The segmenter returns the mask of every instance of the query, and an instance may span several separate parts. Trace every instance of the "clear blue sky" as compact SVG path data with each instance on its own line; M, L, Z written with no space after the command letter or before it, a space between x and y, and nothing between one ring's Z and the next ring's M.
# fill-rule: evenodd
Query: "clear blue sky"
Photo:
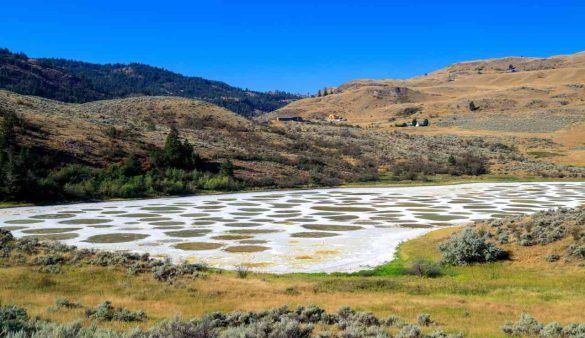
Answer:
M431 71L457 61L501 56L548 56L585 50L585 0L434 1L410 0L391 1L369 0L269 1L265 0L247 1L226 0L188 1L58 0L50 1L30 0L0 2L0 46L26 53L33 57L59 57L102 63L135 61L166 68L180 73L224 81L233 85L258 90L278 89L301 93L312 92L321 87L338 85L355 78L405 78Z

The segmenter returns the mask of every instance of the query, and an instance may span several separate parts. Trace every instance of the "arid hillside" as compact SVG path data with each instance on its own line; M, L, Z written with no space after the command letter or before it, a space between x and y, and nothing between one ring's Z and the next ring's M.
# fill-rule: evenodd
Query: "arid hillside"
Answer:
M547 163L526 156L517 150L519 146L533 147L548 143L546 139L536 138L520 142L516 137L494 135L485 137L444 135L416 135L395 130L363 128L354 126L305 123L285 123L280 126L253 121L211 104L196 100L173 97L144 97L98 101L82 104L64 103L0 90L0 111L15 113L31 125L17 138L26 146L40 149L42 153L58 154L51 160L55 168L71 163L79 163L98 168L121 161L131 153L143 158L147 166L149 150L163 146L172 125L177 127L183 137L193 145L194 151L213 167L226 159L234 161L236 177L250 186L289 187L307 185L335 185L343 182L376 180L380 173L390 174L397 180L423 179L437 174L454 175L481 175L486 173L525 176L584 177L584 169Z
M543 58L528 58L516 57L458 63L432 73L405 80L354 80L328 91L328 95L308 98L294 102L269 115L271 117L278 115L302 116L307 119L327 121L328 114L335 114L347 120L347 123L380 128L393 128L416 117L419 121L426 119L430 122L430 128L401 128L407 132L441 134L474 135L505 134L527 139L537 137L546 138L559 145L556 149L548 148L528 149L525 154L544 152L549 154L545 160L566 164L585 165L585 101L585 52L572 55Z
M359 147L350 156L337 156L346 142L316 145L304 140L304 136L299 132L257 124L225 109L202 101L173 97L143 97L96 101L83 104L64 103L32 96L25 96L0 90L0 117L6 112L14 112L30 125L19 137L21 143L31 148L40 148L41 153L54 153L55 167L74 162L98 168L121 161L131 153L147 160L149 150L162 147L172 125L177 127L183 137L193 145L195 152L211 164L218 164L224 159L232 159L236 165L236 176L254 186L296 186L308 183L310 169L317 167L326 167L334 173L331 177L332 182L343 180L358 180L361 176L376 170L375 166L368 170L363 170L362 166L369 162L365 160Z

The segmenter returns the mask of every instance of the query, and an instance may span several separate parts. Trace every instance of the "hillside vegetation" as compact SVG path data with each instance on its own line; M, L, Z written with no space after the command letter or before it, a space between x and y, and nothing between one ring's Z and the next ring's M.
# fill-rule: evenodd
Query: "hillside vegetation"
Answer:
M335 114L347 119L348 123L377 128L394 129L406 122L427 120L431 123L429 128L400 128L406 132L420 134L472 135L476 136L505 135L518 137L518 148L526 154L544 152L549 154L543 161L585 166L585 135L582 131L585 126L585 52L571 55L546 58L528 58L516 57L458 63L431 73L405 80L354 80L321 93L317 96L292 102L269 116L284 115L299 116L317 121L326 121L328 114ZM535 138L545 139L547 143L534 144L531 140Z
M6 49L0 49L0 88L27 95L32 95L67 102L81 103L90 101L138 96L177 96L197 99L210 102L244 116L250 116L275 110L300 97L300 96L278 91L265 93L240 89L218 81L213 81L197 77L188 77L159 68L137 63L125 64L95 64L70 60L45 58L33 59L21 53L12 53Z
M229 160L233 165L233 176L241 185L227 185L235 189L242 187L273 187L332 186L350 182L376 181L381 177L394 181L426 180L439 175L450 177L492 175L568 178L582 178L585 173L585 169L545 163L524 156L516 150L513 138L489 137L485 138L439 135L417 136L394 131L365 129L357 127L313 124L287 124L279 126L254 122L224 109L205 102L175 97L144 97L99 101L82 104L71 104L0 91L0 123L20 149L29 149L45 173L42 178L72 164L97 169L125 164L129 156L135 156L144 172L153 167L151 152L155 149L162 149L171 130L176 127L182 140L188 141L194 152L205 164L197 171L218 172L220 164ZM36 167L23 162L7 160L5 172L18 172L18 165L30 168ZM189 177L200 177L196 173L184 172L185 184L189 183ZM21 122L6 125L6 116L13 116ZM195 192L183 187L174 193Z

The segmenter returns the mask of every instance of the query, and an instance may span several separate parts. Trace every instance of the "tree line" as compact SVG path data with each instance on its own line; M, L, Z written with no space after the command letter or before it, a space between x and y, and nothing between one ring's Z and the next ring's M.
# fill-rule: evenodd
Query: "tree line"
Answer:
M126 64L95 64L71 60L43 58L32 61L24 53L13 53L6 49L0 48L0 87L21 94L38 96L68 102L80 103L102 99L110 99L141 95L179 96L203 100L218 105L241 115L250 116L275 110L284 106L291 100L300 99L302 96L281 91L259 92L233 87L225 83L201 78L184 76L164 69L136 63Z

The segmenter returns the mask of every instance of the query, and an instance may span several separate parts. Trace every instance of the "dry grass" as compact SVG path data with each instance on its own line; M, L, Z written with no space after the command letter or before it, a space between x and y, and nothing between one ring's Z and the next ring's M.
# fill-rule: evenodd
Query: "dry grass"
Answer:
M206 278L180 280L173 285L157 282L150 275L130 276L116 269L89 267L68 267L63 274L53 275L43 274L30 267L13 267L0 269L0 302L25 306L32 314L62 322L68 322L83 316L82 310L49 311L57 298L66 298L80 302L87 306L94 306L106 300L132 310L145 310L150 319L141 326L148 326L161 319L178 315L188 318L212 311L259 310L287 304L291 306L317 304L332 312L344 304L362 310L368 310L383 318L392 313L413 322L419 313L428 313L447 330L461 331L475 337L500 336L499 327L507 320L517 318L521 312L531 313L540 321L578 322L583 321L581 308L585 308L585 270L572 264L553 264L544 262L543 255L558 249L563 243L558 243L553 247L541 247L513 248L513 261L466 267L449 268L445 277L430 279L402 275L374 277L314 275L285 275L251 274L245 279L238 278L235 272L213 273ZM400 249L400 263L405 264L419 258L437 260L439 256L436 245L458 229L450 228L436 231L418 239L403 244ZM106 323L102 325L124 330L134 324ZM287 288L295 288L295 293L286 292Z

